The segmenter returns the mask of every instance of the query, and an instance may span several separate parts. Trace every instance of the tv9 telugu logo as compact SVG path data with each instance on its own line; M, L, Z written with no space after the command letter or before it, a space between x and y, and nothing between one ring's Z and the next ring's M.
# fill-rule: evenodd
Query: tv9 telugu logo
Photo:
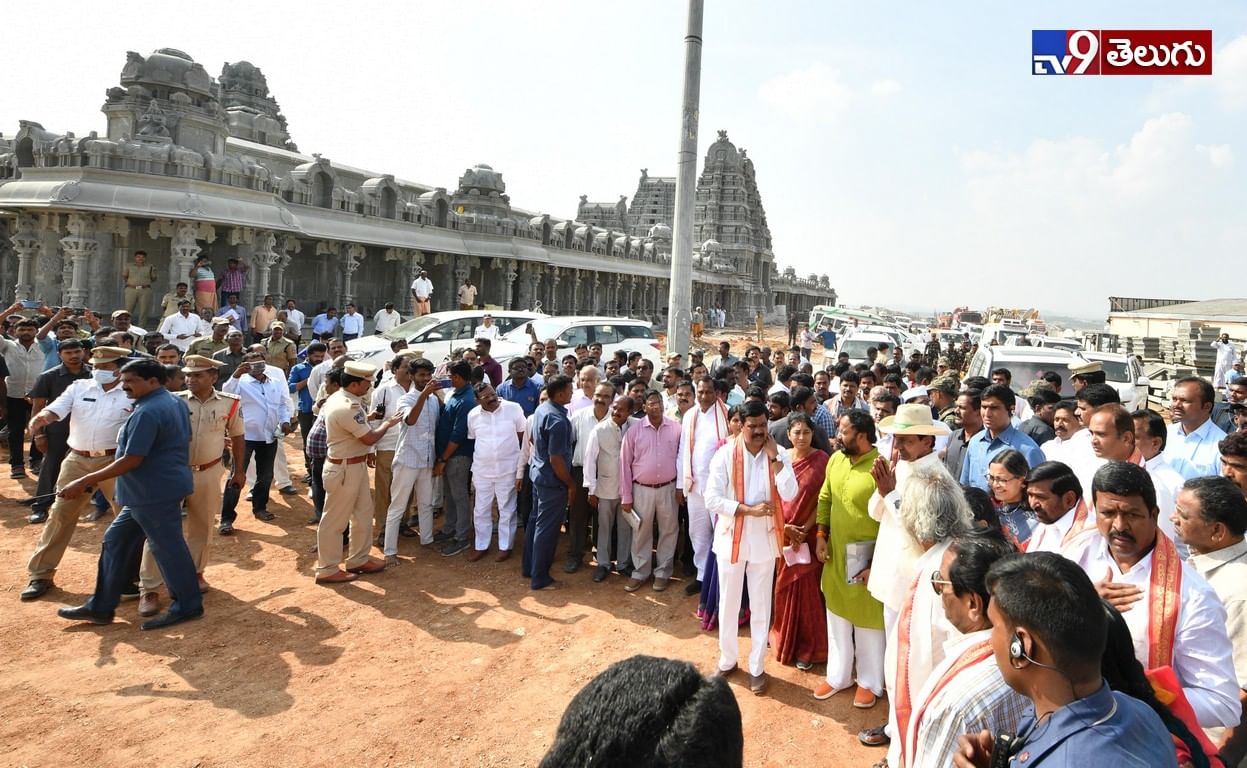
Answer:
M1212 30L1083 30L1032 30L1032 75L1212 75Z

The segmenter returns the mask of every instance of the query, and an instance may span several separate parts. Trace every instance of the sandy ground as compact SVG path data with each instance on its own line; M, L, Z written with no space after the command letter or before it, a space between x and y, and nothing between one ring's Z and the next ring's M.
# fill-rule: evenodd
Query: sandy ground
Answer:
M72 625L54 615L57 606L80 603L91 590L104 522L81 523L56 579L57 587L38 602L20 603L26 562L41 529L24 521L29 510L14 501L33 492L35 480L14 481L0 478L0 656L5 660L0 682L0 766L236 766L339 765L396 766L525 766L536 765L549 745L566 704L583 685L612 662L639 653L685 659L710 672L717 658L717 641L694 620L695 598L686 597L678 580L663 594L646 587L630 596L616 574L600 585L591 582L591 568L566 577L557 557L555 571L564 588L533 594L519 574L518 557L504 563L445 559L407 539L400 540L401 567L341 587L320 587L312 582L314 529L303 525L311 510L309 498L273 496L273 523L258 522L242 508L236 536L213 538L205 619L154 633L139 632L135 602L123 603L113 626ZM732 684L744 716L746 766L869 765L884 755L857 745L856 731L886 718L885 701L866 713L852 708L848 693L820 703L809 697L823 668L806 673L768 661L771 686L765 697L752 696L739 675ZM292 468L300 467L297 439L286 444ZM746 630L742 630L742 653L750 647Z

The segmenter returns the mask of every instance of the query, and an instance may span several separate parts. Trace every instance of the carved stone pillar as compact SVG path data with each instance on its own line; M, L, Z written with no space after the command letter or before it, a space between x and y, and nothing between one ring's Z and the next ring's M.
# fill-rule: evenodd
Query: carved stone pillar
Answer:
M581 305L580 300L582 276L582 270L576 269L572 271L571 293L569 313L574 315L581 314Z
M17 256L17 276L15 288L15 296L17 300L28 300L32 298L34 290L34 272L36 257L41 247L37 220L32 216L23 214L17 217L14 233L10 237L10 242Z
M458 289L470 275L470 269L464 257L455 257L454 268L452 273L453 277L453 281L447 293L451 298L455 310L459 309L458 293Z
M271 283L270 292L274 294L275 302L280 305L284 304L286 298L284 276L285 270L292 261L293 255L301 250L301 242L295 235L283 234L277 238L277 248L278 258L274 265Z
M96 217L74 213L68 216L67 226L68 235L60 240L65 256L65 271L66 279L63 283L62 303L67 306L76 307L85 307L88 293L87 283L89 260L99 250L99 244L96 238Z
M624 315L631 317L633 313L633 309L636 295L637 282L638 278L633 275L627 276L626 301Z
M540 293L544 267L540 265L534 265L530 274L531 287L530 294L532 299L532 303L530 309L533 311L546 311L544 303L540 300L541 293Z
M595 315L600 314L601 300L601 272L594 271L592 274L591 291L591 313Z
M503 276L503 289L504 309L509 310L513 308L513 285L518 276L515 260L507 260L502 264Z
M239 304L245 308L250 308L259 303L258 299L264 294L257 295L257 273L255 269L255 245L257 241L257 234L254 228L248 227L233 227L229 232L227 241L229 245L237 247L236 257L241 266L248 268L243 290L239 298Z
M548 290L549 300L546 311L547 314L553 315L557 313L556 309L558 296L558 287L561 280L561 270L556 267L549 267L549 288Z
M198 243L199 239L211 243L217 238L214 227L204 223L189 221L173 221L165 219L151 222L147 231L150 238L168 237L172 238L169 276L167 292L174 293L177 282L190 282L190 271L202 250Z
M341 253L341 267L342 281L341 304L344 309L347 304L355 302L352 285L352 275L359 266L360 262L366 255L366 249L361 245L353 243L345 245Z
M248 281L254 283L254 298L258 300L264 296L270 294L270 278L272 269L281 260L282 255L277 249L277 239L273 232L267 231L261 231L255 236L252 255L252 266L254 270L254 281Z

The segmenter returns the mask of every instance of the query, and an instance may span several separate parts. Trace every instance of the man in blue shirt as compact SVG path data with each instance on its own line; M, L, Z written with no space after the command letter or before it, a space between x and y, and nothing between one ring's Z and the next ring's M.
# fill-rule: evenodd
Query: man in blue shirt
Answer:
M572 428L566 409L572 398L574 389L571 377L556 374L544 385L549 399L534 411L532 430L532 458L529 472L533 487L534 514L526 527L521 575L531 579L530 586L535 590L551 587L557 583L548 575L556 550L560 526L577 492L571 471L573 447Z
M512 358L508 366L509 378L497 388L497 394L504 399L519 404L526 418L531 416L537 408L540 392L540 387L529 376L529 367L527 358L521 356Z
M1216 425L1211 418L1215 400L1215 392L1208 380L1195 376L1179 378L1171 389L1171 412L1174 423L1170 425L1164 452L1164 459L1186 479L1221 474L1221 467L1218 443L1226 437L1226 432Z
M81 606L57 611L62 618L101 624L111 623L122 592L133 577L133 564L138 561L146 539L172 598L167 612L141 624L143 630L159 629L203 616L202 598L194 563L182 533L181 504L194 488L189 461L191 427L188 407L164 388L168 374L165 367L151 359L138 359L126 364L121 371L123 391L135 402L134 409L120 430L115 461L63 487L59 494L72 500L106 479L117 477L115 496L122 509L104 535L94 594Z
M312 368L322 362L327 351L326 345L318 341L313 341L304 349L304 360L291 369L288 379L289 391L297 396L297 419L305 448L305 464L310 478L312 461L306 454L308 435L315 421L315 415L312 411L316 393L309 391L308 381Z
M1108 615L1094 585L1078 565L1055 553L1012 554L993 563L985 579L991 594L987 615L993 623L990 644L1006 684L1032 701L1008 750L1012 760L1007 764L1021 768L1094 765L1167 767L1177 765L1174 743L1161 718L1145 703L1111 689L1100 674L1108 633ZM952 763L959 768L989 768L996 748L995 735L987 730L961 737Z
M340 319L342 330L342 337L344 341L348 341L358 338L363 334L364 328L364 320L363 315L357 313L354 303L348 303L345 308L345 313Z
M312 331L314 336L318 338L324 333L332 333L336 332L338 325L338 319L336 315L336 308L330 306L323 312L315 316L312 322Z
M453 393L446 399L445 407L438 419L435 435L436 460L432 476L443 478L444 521L442 530L433 537L436 543L447 542L440 554L447 557L459 554L468 547L472 513L469 495L470 472L475 442L467 436L467 415L476 405L476 398L471 386L472 365L461 360L450 366L449 373Z
M1022 453L1031 469L1046 460L1042 451L1031 438L1012 426L1011 419L1016 403L1016 395L1008 385L994 384L984 389L980 397L980 408L984 429L969 440L959 482L963 485L971 485L990 492L987 482L987 470L992 458L1007 448L1012 448Z

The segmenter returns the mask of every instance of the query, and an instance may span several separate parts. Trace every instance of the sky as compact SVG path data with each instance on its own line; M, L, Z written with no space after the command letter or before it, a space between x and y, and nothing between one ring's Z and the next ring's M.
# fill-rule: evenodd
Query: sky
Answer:
M829 276L842 302L934 310L962 305L1032 307L1080 317L1104 317L1110 295L1202 299L1241 294L1247 225L1247 2L860 3L825 0L706 0L700 115L700 156L722 128L753 159L779 265ZM11 136L25 118L57 132L103 130L103 92L117 83L127 49L147 54L162 46L184 50L216 77L225 61L249 60L263 70L301 151L319 153L336 162L452 190L465 169L483 162L502 172L514 206L572 219L580 195L603 201L634 195L641 167L653 175L675 175L687 5L679 0L570 0L439 2L166 3L114 1L103 14L96 3L58 3L59 24L30 24L0 45L0 132ZM1215 47L1212 77L1031 77L1030 30L1054 28L1211 28Z

